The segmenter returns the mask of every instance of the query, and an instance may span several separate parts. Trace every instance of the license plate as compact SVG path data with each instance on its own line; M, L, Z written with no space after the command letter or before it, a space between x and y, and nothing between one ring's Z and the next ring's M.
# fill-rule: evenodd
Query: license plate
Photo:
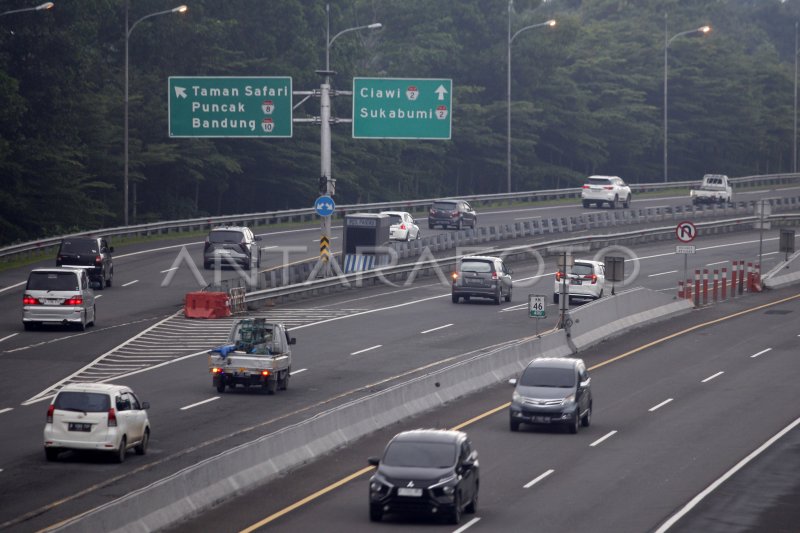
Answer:
M551 420L550 417L542 416L537 416L533 417L533 422L536 423L550 423Z
M78 431L87 432L91 431L91 423L77 423L69 422L68 425L68 431Z
M45 302L48 305L60 305L61 301L62 300L56 299L46 299Z
M478 279L465 278L466 285L469 286L481 286L484 284L483 283L482 279L476 278Z
M570 285L580 285L582 284L582 280L578 279L572 279L570 283L572 284Z
M417 497L422 497L422 488L408 488L402 487L398 489L398 496Z

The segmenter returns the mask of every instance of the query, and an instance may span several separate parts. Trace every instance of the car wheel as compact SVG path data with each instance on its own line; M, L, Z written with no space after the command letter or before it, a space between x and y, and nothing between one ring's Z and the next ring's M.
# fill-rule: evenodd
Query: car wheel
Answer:
M584 200L583 199L582 204L584 208L589 208L591 204L588 200Z
M496 305L500 305L501 301L502 294L502 290L498 288L498 289L493 299L495 304Z
M378 522L382 521L383 513L380 505L370 505L370 520L373 522Z
M474 217L471 225L471 229L475 229L477 225L477 217Z
M145 455L147 451L150 435L150 428L146 429L141 442L135 446L135 450L136 454L141 455Z
M46 460L49 461L56 461L58 458L60 450L56 448L45 448L45 452Z
M279 390L283 390L284 391L288 389L290 375L291 373L291 367L289 367L286 371L283 379L279 382L278 386Z
M80 322L77 325L79 331L85 331L87 326L87 320L86 313L85 310L82 314Z
M216 389L219 394L224 393L226 388L226 384L223 378L221 377L220 377L216 386Z
M416 232L415 240L417 240L421 239L421 230L418 229L417 234Z
M601 289L599 295L598 293L597 299L599 299L603 297L603 293L604 291L605 290Z
M559 295L558 293L554 293L553 298L553 302L554 304L558 304L559 302Z
M452 303L456 304L458 303L460 298L458 295L454 294L452 294L451 297Z
M454 506L450 516L450 523L454 525L458 525L461 521L461 497L459 492L457 490L454 502Z
M577 434L581 423L581 418L576 408L576 412L574 417L570 424L569 428L569 432L572 434Z
M632 200L632 196L633 195L629 194L626 199L623 203L623 207L628 209Z
M520 427L520 422L515 420L512 418L510 418L509 423L510 431L514 432L518 432Z
M618 201L618 196L615 196L613 200L609 202L609 208L612 209L616 209L616 205Z
M110 276L105 282L106 287L112 287L113 283L113 267L110 274Z
M119 446L115 452L114 458L115 462L119 463L123 463L125 461L127 450L127 440L125 436L123 436L120 442Z
M93 317L91 321L86 325L88 326L93 326L95 325L96 317L96 306L93 305Z
M97 290L100 291L104 290L105 282L104 278L102 275L99 279L99 280L97 283Z
M465 513L474 514L477 512L478 504L479 485L476 482L476 484L473 496L470 502L465 509Z
M277 389L277 380L269 379L268 380L264 382L263 387L266 391L268 395L274 395Z
M510 288L508 292L505 296L505 302L510 302L512 298L512 291Z
M589 427L591 423L592 406L590 402L589 408L586 413L582 419L581 422L584 428L585 427Z

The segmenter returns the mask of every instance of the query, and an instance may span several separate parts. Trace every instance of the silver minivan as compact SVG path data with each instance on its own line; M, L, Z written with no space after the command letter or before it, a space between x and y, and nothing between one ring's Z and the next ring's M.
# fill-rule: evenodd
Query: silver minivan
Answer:
M81 331L95 324L95 297L85 270L60 267L35 269L30 272L23 298L23 325L26 330L30 330L41 324L50 324L77 325Z

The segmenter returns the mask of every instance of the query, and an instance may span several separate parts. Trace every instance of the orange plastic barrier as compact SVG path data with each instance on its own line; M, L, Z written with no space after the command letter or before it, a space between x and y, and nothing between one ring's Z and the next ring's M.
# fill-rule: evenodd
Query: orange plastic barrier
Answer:
M192 292L186 294L184 307L185 317L190 318L203 318L207 319L220 318L231 316L231 312L229 302L229 296L223 292Z

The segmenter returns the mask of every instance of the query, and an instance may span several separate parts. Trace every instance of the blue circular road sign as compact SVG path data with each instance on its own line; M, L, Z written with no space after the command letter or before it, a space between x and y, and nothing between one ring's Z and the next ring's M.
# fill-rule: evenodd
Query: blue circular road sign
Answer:
M314 206L316 213L320 216L328 216L332 215L335 209L335 204L333 200L330 196L324 195L318 198L315 202Z

